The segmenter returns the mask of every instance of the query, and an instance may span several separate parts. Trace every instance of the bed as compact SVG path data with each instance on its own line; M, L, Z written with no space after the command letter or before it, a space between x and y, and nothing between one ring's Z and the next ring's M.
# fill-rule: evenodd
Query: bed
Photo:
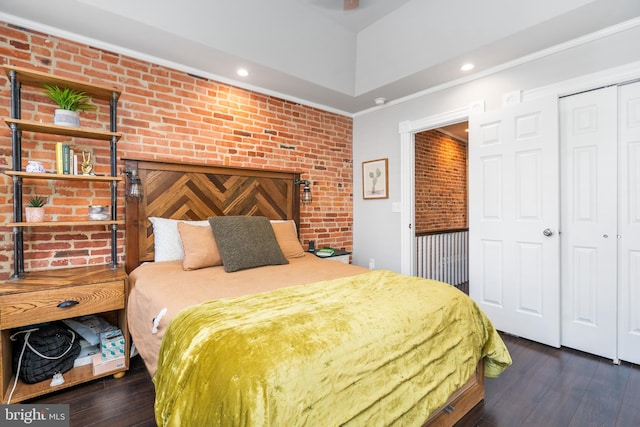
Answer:
M299 222L297 173L278 172L130 159L125 159L126 169L137 171L143 186L144 198L126 200L127 271L131 274L127 313L131 337L154 381L156 390L155 417L159 426L200 425L444 425L473 421L481 415L484 392L484 376L498 376L511 362L507 349L488 319L466 295L449 285L381 270L371 271L362 267L324 260L303 251L296 234Z

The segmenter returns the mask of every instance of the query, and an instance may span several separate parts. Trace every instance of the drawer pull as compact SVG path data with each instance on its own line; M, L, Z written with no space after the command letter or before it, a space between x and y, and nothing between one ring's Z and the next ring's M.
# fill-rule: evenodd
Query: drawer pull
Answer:
M80 303L78 302L80 301L72 300L65 300L67 301L63 301L58 304L57 307L62 308L66 308L74 306Z

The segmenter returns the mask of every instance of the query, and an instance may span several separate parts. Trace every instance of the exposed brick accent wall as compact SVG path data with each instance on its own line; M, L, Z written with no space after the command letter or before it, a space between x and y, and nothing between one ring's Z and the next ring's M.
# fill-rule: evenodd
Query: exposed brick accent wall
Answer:
M118 145L119 172L123 167L120 158L130 156L243 167L296 171L312 182L313 204L301 206L301 237L305 245L315 239L317 247L330 246L352 250L352 119L347 117L190 75L183 72L0 22L0 54L4 62L103 85L115 84L122 92L118 107L118 131L124 134ZM29 270L110 262L109 230L96 227L25 229L25 268ZM109 205L109 190L107 184L90 185L61 181L24 181L25 195L37 193L48 198L47 213L49 219L86 218L88 203ZM23 168L28 160L42 160L47 168L53 168L55 142L62 141L93 152L96 159L96 173L108 173L108 143L96 141L75 141L61 137L24 132L23 137ZM38 91L25 87L23 91L22 119L50 121L55 107ZM7 279L13 270L13 249L11 228L0 228L0 279ZM12 180L2 173L0 181L0 225L12 221ZM82 125L108 129L108 105L100 104L97 112L81 113ZM8 126L0 128L0 168L11 168L11 136ZM0 117L10 117L10 86L4 72L0 78ZM118 253L121 262L124 258L124 229L119 230ZM124 184L119 185L119 212L123 219Z
M467 227L467 144L436 130L432 130L415 134L415 199L416 233Z

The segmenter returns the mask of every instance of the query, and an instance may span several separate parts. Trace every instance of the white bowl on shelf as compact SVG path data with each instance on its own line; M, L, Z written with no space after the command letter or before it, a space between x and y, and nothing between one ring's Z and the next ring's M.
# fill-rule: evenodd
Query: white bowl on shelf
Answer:
M101 221L110 219L110 215L109 211L108 206L100 205L90 205L88 215L89 220L97 221Z

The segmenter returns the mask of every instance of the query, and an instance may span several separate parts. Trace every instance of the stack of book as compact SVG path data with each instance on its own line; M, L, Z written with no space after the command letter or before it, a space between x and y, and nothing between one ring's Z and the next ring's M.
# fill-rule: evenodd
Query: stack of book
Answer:
M78 175L78 155L74 153L74 150L67 144L62 143L58 142L60 143L56 143L56 170L57 174Z

